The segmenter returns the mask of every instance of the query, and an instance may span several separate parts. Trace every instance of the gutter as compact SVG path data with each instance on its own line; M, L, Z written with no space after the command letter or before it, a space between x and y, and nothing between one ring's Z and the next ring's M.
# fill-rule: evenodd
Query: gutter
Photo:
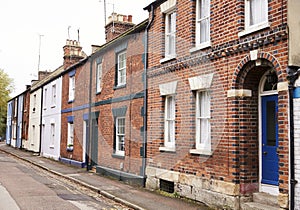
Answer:
M290 181L289 179L290 187L290 209L294 209L295 207L295 185L297 184L297 180L295 180L295 154L294 137L295 139L294 130L294 96L294 88L295 82L298 78L300 73L300 68L296 66L288 66L287 70L288 74L287 78L289 82L288 88L289 92L289 108L290 128L290 133L289 137L290 141L289 147L290 153Z
M149 38L148 33L150 27L153 22L154 18L154 8L152 4L151 6L151 10L152 14L151 15L151 19L147 26L146 25L145 33L144 38L145 36L144 43L144 70L143 74L144 86L144 98L143 117L143 129L144 127L143 133L143 137L142 156L142 175L144 180L143 181L143 185L145 188L146 182L146 169L147 149L147 113L148 107L147 109L148 97L148 80L147 76L148 60L148 41L149 43L148 36Z

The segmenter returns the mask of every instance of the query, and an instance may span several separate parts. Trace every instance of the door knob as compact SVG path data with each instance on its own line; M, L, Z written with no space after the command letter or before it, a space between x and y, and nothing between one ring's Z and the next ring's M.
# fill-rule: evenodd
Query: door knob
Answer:
M263 154L266 155L267 155L267 151L264 151Z

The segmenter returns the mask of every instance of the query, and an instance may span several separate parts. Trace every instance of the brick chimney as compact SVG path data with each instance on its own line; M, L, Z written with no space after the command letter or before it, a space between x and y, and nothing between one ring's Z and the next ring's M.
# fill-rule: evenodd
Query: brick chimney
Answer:
M132 23L132 15L123 15L115 13L112 13L112 15L108 17L108 23L105 27L106 42L108 42L112 40L118 36L134 26L135 24Z
M47 71L39 71L38 74L38 81L41 81L42 80L50 74L53 72Z
M82 47L81 47L79 42L75 40L71 40L67 39L66 41L66 45L63 47L64 55L63 60L64 58L64 69L65 69L74 64L85 57L83 52L82 51Z

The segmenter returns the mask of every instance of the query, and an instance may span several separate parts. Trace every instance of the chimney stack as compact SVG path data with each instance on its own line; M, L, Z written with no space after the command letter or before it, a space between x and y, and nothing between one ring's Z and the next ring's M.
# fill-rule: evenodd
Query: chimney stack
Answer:
M41 81L42 80L50 74L52 73L49 71L39 71L38 74L38 81Z
M125 15L114 13L112 13L112 15L108 17L108 23L105 27L106 42L108 42L112 40L129 29L135 26L134 22L133 24L132 21L132 15Z
M71 40L67 39L66 41L66 45L63 47L64 53L64 58L63 56L64 62L64 69L65 69L74 64L85 57L83 52L82 51L82 47L81 47L79 42L75 40Z

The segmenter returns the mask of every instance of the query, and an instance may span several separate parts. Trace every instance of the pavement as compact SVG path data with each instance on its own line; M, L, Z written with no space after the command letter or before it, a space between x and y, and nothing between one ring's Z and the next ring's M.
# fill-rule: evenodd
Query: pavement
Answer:
M90 189L106 197L126 205L131 208L138 210L183 210L208 210L209 208L198 202L191 201L186 199L169 197L161 194L156 191L151 191L144 188L129 185L123 182L106 177L100 175L92 172L88 172L85 168L79 168L57 161L34 154L34 153L12 147L5 144L5 142L0 142L0 151L4 152L41 168L54 174L72 181Z

